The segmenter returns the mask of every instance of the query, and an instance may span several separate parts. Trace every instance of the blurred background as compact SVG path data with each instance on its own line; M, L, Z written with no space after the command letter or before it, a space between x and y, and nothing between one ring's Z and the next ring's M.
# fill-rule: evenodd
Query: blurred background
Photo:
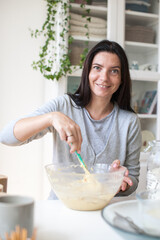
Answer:
M52 97L54 97L54 93L57 87L56 83L45 80L39 72L32 69L31 63L38 58L39 49L42 39L31 38L29 28L34 30L41 27L44 21L46 12L45 1L37 0L1 0L0 3L0 59L0 130L10 121L33 111L43 103ZM52 153L50 145L51 135L49 134L42 139L33 142L27 145L18 147L11 147L0 144L0 174L7 175L8 177L8 188L7 192L10 194L20 194L32 196L36 199L46 199L50 189L49 183L44 170L44 165L51 162L52 158Z

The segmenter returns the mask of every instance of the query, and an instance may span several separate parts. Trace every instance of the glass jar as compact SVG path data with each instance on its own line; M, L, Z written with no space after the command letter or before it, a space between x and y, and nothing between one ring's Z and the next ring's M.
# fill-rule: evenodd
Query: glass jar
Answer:
M155 141L149 142L149 145L148 150L149 148L151 149L149 155L147 162L147 187L146 185L147 190L156 189L160 189L160 141Z
M131 69L138 70L139 70L139 66L137 61L132 61Z

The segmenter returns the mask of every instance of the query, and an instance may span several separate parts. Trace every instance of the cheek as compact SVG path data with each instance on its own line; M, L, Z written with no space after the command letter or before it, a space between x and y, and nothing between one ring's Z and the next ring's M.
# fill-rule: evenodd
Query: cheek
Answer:
M119 77L117 77L114 82L115 84L115 86L116 84L119 89L119 85L120 86L122 82L121 83L121 78Z
M120 86L122 82L121 79L118 79L117 81L117 85L119 85Z
M120 88L121 84L121 81L118 79L113 79L115 80L111 83L114 84L112 86L114 91L116 91Z
M89 84L92 84L93 80L94 80L95 76L92 72L90 72L89 77Z
M89 82L90 80L91 78L92 80L94 73L93 75L92 70L89 74Z
M93 70L91 70L89 74L89 81L91 81L91 82L99 77L101 75L99 73Z

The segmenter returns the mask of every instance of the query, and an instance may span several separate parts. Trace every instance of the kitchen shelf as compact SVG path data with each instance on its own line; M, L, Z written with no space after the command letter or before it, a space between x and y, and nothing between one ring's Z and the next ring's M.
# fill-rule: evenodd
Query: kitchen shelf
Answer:
M86 36L80 36L71 34L73 35L71 36L75 39L72 41L75 41L79 43L87 41L90 42L98 42L102 40L102 38L98 38L98 37L95 38L91 37L87 38Z
M142 53L143 54L147 52L153 51L157 51L158 49L158 44L145 43L139 42L125 41L125 48L127 52L132 52L140 54Z
M107 11L108 11L107 7L107 3L106 2L106 7L90 5L85 5L82 9L81 4L72 3L71 5L70 12L82 16L83 14L91 17L91 26L89 31L92 35L88 37L86 35L85 22L84 20L84 25L85 26L81 26L80 31L78 31L79 26L80 25L76 23L76 21L81 21L81 17L79 20L78 16L75 16L75 21L76 19L75 23L71 23L71 29L70 33L73 38L73 43L69 44L69 48L72 52L71 51L70 58L71 64L79 64L80 60L80 56L83 52L84 47L89 49L89 50L97 43L104 39L106 39L107 33ZM97 31L95 28L96 24L102 28L101 31ZM90 10L88 14L87 13L88 8ZM92 23L92 17L95 18ZM74 30L72 32L72 26ZM74 20L74 14L73 16L73 20ZM94 25L94 21L96 22ZM82 28L84 27L84 31ZM100 33L102 32L103 34Z
M83 10L80 6L80 4L72 3L71 6L71 12L76 12L77 14L81 14L85 13L85 9L90 9L90 14L88 14L94 17L98 17L105 18L106 20L107 15L107 11L108 11L107 7L96 6L92 5L85 5L85 7Z
M149 26L153 24L158 22L159 16L157 14L149 13L145 13L133 11L126 10L125 12L125 16L127 24L133 25L133 23L138 25Z
M148 82L152 81L150 82L158 82L160 79L160 73L151 71L147 71L135 70L130 70L131 78L134 81L135 80Z
M139 118L142 119L157 119L157 114L138 114Z

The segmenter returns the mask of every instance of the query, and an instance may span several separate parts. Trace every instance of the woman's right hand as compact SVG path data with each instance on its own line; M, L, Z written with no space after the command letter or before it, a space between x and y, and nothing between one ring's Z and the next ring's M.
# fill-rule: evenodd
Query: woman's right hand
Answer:
M80 127L70 118L64 114L60 112L52 112L51 119L51 124L56 130L59 134L61 140L66 141L70 146L70 153L72 153L76 151L76 149L79 154L81 150L82 139Z
M59 134L60 138L65 141L69 144L71 148L70 151L72 153L77 150L78 153L80 153L82 141L81 131L80 128L74 121L64 114L60 112L51 112L42 115L31 117L21 119L17 121L14 127L14 134L16 138L20 141L25 141L34 135L42 131L46 128L53 126Z

